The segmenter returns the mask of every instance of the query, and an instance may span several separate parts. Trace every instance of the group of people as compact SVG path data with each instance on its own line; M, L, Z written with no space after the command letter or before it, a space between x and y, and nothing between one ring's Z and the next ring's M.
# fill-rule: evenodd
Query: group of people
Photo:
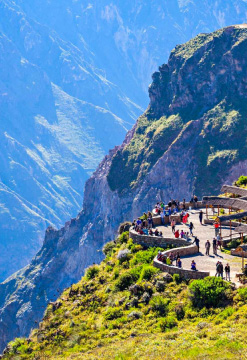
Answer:
M153 227L153 219L152 214L150 211L146 213L144 213L142 217L138 217L137 220L133 220L132 226L134 227L135 231L139 232L140 230L145 229L152 229Z
M217 251L220 247L220 250L222 250L221 245L222 247L221 240L219 233L216 238L214 237L212 242L213 252L214 255L217 255ZM210 254L210 252L211 244L209 240L207 240L205 244L206 254L208 257Z
M174 265L174 261L177 267L182 268L182 264L181 259L178 251L174 255L173 252L171 252L168 254L164 254L160 251L159 250L157 257L158 260L166 264L171 266Z
M182 221L186 223L187 223L188 218L189 214L185 212L186 208L186 201L184 198L182 202L178 200L171 199L168 203L166 209L164 202L157 202L154 208L154 214L160 215L161 216L162 224L164 224L164 217L167 216L169 217L169 221L171 222L171 220L170 216L174 214L180 214L181 220ZM194 205L193 206L197 207L198 199L196 195L193 195L190 202Z
M216 264L216 272L215 276L221 277L222 279L224 278L223 275L223 269L225 272L225 279L230 281L230 267L228 263L225 265L225 269L221 261L218 261Z

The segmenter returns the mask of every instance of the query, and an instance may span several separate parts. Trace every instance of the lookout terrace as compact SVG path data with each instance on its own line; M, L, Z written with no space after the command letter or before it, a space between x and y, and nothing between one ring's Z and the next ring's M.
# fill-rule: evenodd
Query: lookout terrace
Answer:
M247 189L239 188L235 186L224 185L221 190L223 195L210 197L206 196L200 202L195 195L190 202L182 202L171 200L166 206L161 202L157 203L152 211L144 214L134 222L130 230L130 236L135 244L137 243L145 247L157 246L165 249L153 260L153 265L171 274L178 274L182 277L194 279L203 278L209 275L227 277L232 281L237 281L245 267L245 259L247 256L247 246L244 244L247 236ZM229 268L230 271L229 276L225 271Z

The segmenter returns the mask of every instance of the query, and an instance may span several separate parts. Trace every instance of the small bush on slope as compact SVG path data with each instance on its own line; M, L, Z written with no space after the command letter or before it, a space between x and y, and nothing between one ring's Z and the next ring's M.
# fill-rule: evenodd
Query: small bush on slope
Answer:
M240 176L238 180L236 181L236 185L239 186L244 186L242 185L247 186L247 176Z
M205 308L216 307L220 307L225 305L229 302L232 297L229 284L220 278L212 277L208 277L202 280L197 280L192 282L189 287L191 295L191 299L194 306L200 308L207 307Z

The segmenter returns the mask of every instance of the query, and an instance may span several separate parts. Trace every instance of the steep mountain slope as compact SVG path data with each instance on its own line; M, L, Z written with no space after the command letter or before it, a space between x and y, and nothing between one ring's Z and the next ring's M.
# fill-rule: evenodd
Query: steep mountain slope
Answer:
M104 257L100 250L105 242L113 239L118 225L124 220L129 220L152 207L153 203L161 198L166 201L170 198L189 198L195 190L198 195L218 193L223 182L232 182L247 169L246 141L247 137L246 107L247 87L246 53L247 49L247 28L243 26L231 26L208 35L203 33L184 45L178 46L172 51L168 63L160 67L160 71L153 75L153 82L150 88L150 105L146 112L139 118L135 126L127 135L123 144L109 153L85 186L83 210L60 230L48 228L42 249L27 267L23 269L0 285L0 337L3 341L1 348L11 339L17 336L27 335L42 317L44 306L62 290L80 278L85 268L93 262L98 262Z
M13 138L15 145L10 147L9 142L2 141L1 154L5 161L1 170L0 213L0 226L3 230L0 236L0 250L3 255L0 260L0 280L26 264L39 247L46 227L49 223L59 228L67 218L75 215L81 207L84 183L109 149L122 142L126 129L130 129L137 117L148 104L147 87L151 79L151 74L162 62L166 61L171 50L176 44L186 41L200 32L212 31L222 26L246 22L247 4L245 0L193 1L182 0L148 1L111 2L105 0L85 2L65 0L56 1L40 0L2 0L0 4L1 18L0 35L9 41L1 42L1 67L4 81L0 88L2 107L1 136L7 132L8 139ZM36 79L36 86L32 86L34 69L45 77L44 81ZM45 120L39 116L46 112ZM37 97L42 94L42 101Z

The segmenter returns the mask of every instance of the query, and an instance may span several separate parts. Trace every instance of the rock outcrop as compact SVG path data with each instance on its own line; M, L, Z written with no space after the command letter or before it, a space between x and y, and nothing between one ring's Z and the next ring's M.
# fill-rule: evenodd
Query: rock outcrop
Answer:
M127 135L123 144L115 148L107 155L91 178L86 182L83 209L76 219L71 220L59 231L48 228L42 249L33 260L29 266L20 271L0 285L0 327L1 351L9 340L17 336L28 335L30 331L40 320L47 302L54 300L63 289L79 279L88 265L101 260L103 256L101 249L104 243L114 237L120 222L130 220L153 206L154 202L160 199L166 201L170 198L190 198L195 191L199 197L204 193L213 194L218 192L222 184L232 178L234 171L236 179L246 169L247 153L246 149L247 129L247 69L246 65L247 45L247 29L243 26L232 26L207 35L203 34L183 45L178 46L172 53L167 64L160 67L159 72L155 73L149 90L151 102L149 108L138 120L135 126Z

